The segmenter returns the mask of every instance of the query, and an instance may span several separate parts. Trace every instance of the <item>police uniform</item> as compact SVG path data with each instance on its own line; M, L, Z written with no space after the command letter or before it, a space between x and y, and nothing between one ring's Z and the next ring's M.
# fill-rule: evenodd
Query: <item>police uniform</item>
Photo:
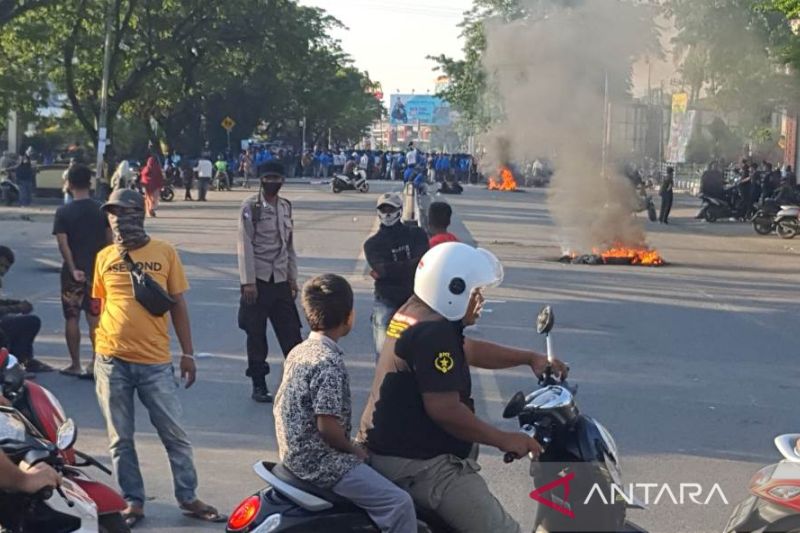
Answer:
M297 264L293 241L292 203L278 196L276 206L266 202L260 194L248 198L241 206L238 227L238 260L241 285L256 285L258 290L257 302L248 305L242 297L238 317L239 327L247 333L248 368L246 375L252 378L254 386L263 386L270 368L267 362L268 349L266 331L268 318L271 323L285 357L301 340L301 325L292 290L297 281Z

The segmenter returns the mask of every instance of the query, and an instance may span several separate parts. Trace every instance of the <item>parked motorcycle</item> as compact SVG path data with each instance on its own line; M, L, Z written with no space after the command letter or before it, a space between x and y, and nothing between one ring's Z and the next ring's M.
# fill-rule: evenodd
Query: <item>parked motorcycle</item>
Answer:
M59 441L58 431L68 419L58 399L48 390L34 382L25 380L25 372L14 356L9 354L5 348L0 353L0 392L36 431L36 436L56 445ZM110 470L93 457L74 448L75 438L66 447L59 446L59 454L64 461L65 474L88 495L96 504L101 530L111 532L128 532L121 513L127 505L123 498L111 487L92 478L82 470L92 465L108 475L113 474Z
M775 219L776 231L779 236L784 239L792 239L800 233L800 206L782 206Z
M369 190L369 184L367 180L367 176L364 170L359 169L355 171L355 177L352 178L344 174L334 174L331 181L331 189L333 193L339 193L343 191L356 190L362 193L367 193Z
M598 483L606 495L612 482L622 488L618 459L618 451L611 435L599 422L580 414L574 400L575 389L557 380L549 363L541 382L542 388L526 396L521 392L516 394L505 408L503 417L519 419L522 431L539 440L545 450L538 462L532 461L530 472L538 489L560 479L565 468L582 467L580 476L573 479L570 502L583 502L594 483ZM227 533L280 533L314 531L375 533L379 531L365 512L349 501L329 491L298 479L280 464L258 461L252 469L267 483L267 487L243 500L230 516L227 526ZM556 531L604 531L647 532L626 520L626 508L638 506L613 502L585 507L581 504L571 504L563 492L560 499L555 491L547 495L558 501L560 507L574 511L575 517L571 519L544 505L539 506L533 530L552 533ZM429 510L417 508L420 531L435 533L450 533L451 529ZM553 359L549 333L554 325L553 311L548 307L539 316L537 330L546 335L549 361ZM503 459L508 463L517 458L507 454Z
M5 171L1 177L0 175L0 204L7 206L15 205L19 203L20 193L19 187L10 178Z
M160 190L160 196L161 200L166 202L170 202L174 200L175 194L174 188L171 182L167 180Z
M45 532L51 533L84 532L129 532L123 521L123 529L109 529L98 523L96 504L74 479L71 467L66 465L60 453L72 446L77 435L74 423L70 420L63 423L58 430L56 445L39 435L37 430L18 410L0 405L0 433L3 437L0 443L0 448L14 463L23 467L46 463L62 475L62 483L56 490L46 489L32 495L19 493L0 493L0 530L10 533Z
M779 533L800 533L800 434L785 434L774 438L775 445L784 458L781 462L763 468L754 475L750 482L749 488L751 495L735 506L723 533Z
M745 214L740 207L728 200L701 194L702 206L696 217L696 218L705 220L710 223L716 222L719 219L734 218L741 220L744 218Z
M657 211L652 196L648 194L644 187L639 187L637 192L639 199L638 212L642 212L646 211L648 215L648 219L652 222L656 222L658 219Z

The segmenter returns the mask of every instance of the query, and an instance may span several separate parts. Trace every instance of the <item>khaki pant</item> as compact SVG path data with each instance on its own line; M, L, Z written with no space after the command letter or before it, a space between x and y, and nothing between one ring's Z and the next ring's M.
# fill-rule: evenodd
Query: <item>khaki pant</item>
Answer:
M372 454L370 463L373 468L411 494L416 505L422 508L432 510L450 526L460 533L521 533L520 527L491 493L484 479L479 475L480 467L477 462L477 445L469 459L462 459L454 455L441 455L428 460L422 460Z

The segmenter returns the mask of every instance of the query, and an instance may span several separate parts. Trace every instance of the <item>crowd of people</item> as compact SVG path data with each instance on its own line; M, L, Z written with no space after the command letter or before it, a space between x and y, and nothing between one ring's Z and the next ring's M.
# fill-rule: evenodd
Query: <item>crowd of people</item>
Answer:
M527 366L540 374L546 358L535 352L511 349L464 336L463 329L480 317L483 288L498 282L503 268L491 253L462 244L449 230L453 209L445 202L433 202L429 209L430 232L401 222L403 202L399 193L384 193L376 203L379 230L363 244L375 288L371 322L377 355L375 379L356 440L351 440L352 416L348 377L337 341L358 325L353 310L353 291L346 280L331 273L318 276L299 287L292 204L279 194L287 173L281 161L271 160L256 167L259 192L244 201L238 215L239 323L246 336L247 374L253 383L252 400L265 403L274 401L266 384L269 371L266 327L271 321L286 361L281 385L274 399L275 430L281 459L294 476L330 489L365 509L382 531L416 532L415 504L434 510L458 531L518 532L519 527L493 496L473 465L478 443L520 456L541 451L537 440L518 433L502 431L478 419L471 406L469 366L494 369ZM88 197L92 171L77 162L66 174L71 201L57 210L52 231L63 259L61 291L70 364L61 370L66 375L95 380L96 396L106 423L115 478L129 507L123 513L131 528L144 518L147 499L135 447L134 394L139 396L168 454L177 503L187 514L206 521L224 521L223 515L197 497L198 478L189 439L181 424L169 335L170 321L181 349L176 366L187 389L197 376L189 308L183 296L189 287L179 253L172 244L148 235L145 218L152 205L137 191L120 186L102 206ZM34 339L41 325L28 301L0 301L0 336L31 373L53 370L33 357ZM157 312L132 285L146 276L161 289L145 298L169 302L165 312ZM16 476L19 490L58 482L45 471ZM92 362L83 367L80 352L80 319L85 315L92 343ZM12 250L0 246L0 279L16 261ZM304 340L296 300L299 296L311 334ZM556 361L556 370L566 374L566 366ZM11 468L0 459L0 470Z

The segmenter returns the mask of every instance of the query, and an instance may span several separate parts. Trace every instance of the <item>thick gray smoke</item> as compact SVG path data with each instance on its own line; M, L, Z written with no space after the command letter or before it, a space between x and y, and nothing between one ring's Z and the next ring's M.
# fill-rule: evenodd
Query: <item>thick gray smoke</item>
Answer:
M609 154L605 178L602 173L606 76L611 102L627 96L631 65L653 42L652 12L647 8L618 0L586 0L568 8L555 7L546 1L528 2L530 16L510 23L494 21L486 25L487 47L484 63L491 89L500 99L503 119L492 128L483 140L488 152L486 160L487 170L494 170L498 164L548 157L554 160L556 169L549 195L549 206L558 228L558 238L563 249L582 253L619 243L631 246L643 246L645 238L643 227L631 214L637 202L635 193L621 173L617 158Z

